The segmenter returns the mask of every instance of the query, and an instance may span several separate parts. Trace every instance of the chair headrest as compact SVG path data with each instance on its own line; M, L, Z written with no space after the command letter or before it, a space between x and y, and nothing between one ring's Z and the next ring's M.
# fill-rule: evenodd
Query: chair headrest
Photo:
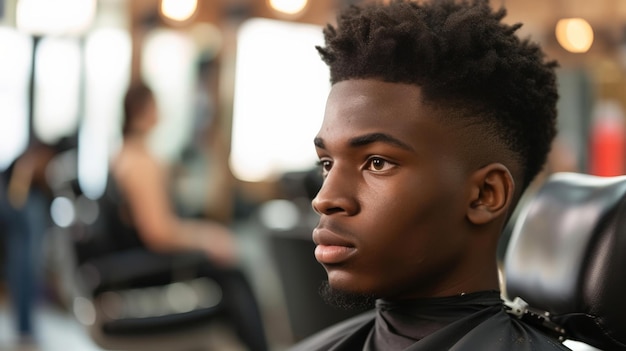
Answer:
M580 341L601 349L619 350L626 349L626 176L614 177L600 177L575 173L556 173L549 177L522 210L515 224L504 260L505 297L510 300L517 297L523 299L532 308L549 313L551 321L561 326L569 339Z

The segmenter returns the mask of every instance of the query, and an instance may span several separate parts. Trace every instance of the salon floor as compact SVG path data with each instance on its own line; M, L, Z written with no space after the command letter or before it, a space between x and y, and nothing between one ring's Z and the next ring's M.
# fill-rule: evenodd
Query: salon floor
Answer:
M69 314L61 309L50 304L44 303L38 307L36 318L38 330L36 342L30 343L19 343L13 328L13 321L7 299L3 298L0 308L0 350L13 351L62 351L69 350L92 351L101 351L89 338L83 327Z
M0 350L7 351L103 351L89 337L84 327L68 313L56 307L48 305L40 306L37 315L38 334L36 342L20 343L12 329L12 322L7 305L3 303L0 309ZM206 350L227 351L244 351L227 329L220 330L217 326L212 332L211 343L207 345Z

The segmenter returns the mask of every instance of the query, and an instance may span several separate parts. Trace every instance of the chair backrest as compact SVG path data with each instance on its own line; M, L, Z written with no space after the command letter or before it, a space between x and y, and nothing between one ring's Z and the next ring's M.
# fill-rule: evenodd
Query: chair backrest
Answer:
M582 342L604 350L626 350L626 176L614 177L600 177L576 173L556 173L549 177L533 197L525 206L515 224L504 261L503 271L506 299L513 300L519 298L526 302L530 309L541 314L559 327L565 338Z
M122 251L131 250L144 247L141 241L138 233L131 221L130 211L124 198L119 190L116 182L112 175L108 175L104 193L96 200L94 204L98 209L98 215L93 223L80 225L83 233L79 240L75 240L75 247L78 263L81 264L88 260ZM76 188L80 188L76 179Z

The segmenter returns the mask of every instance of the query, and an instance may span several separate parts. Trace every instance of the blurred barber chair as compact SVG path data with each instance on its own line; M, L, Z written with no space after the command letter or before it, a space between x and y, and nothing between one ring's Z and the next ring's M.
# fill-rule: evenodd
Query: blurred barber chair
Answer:
M516 221L504 260L503 270L505 297L512 313L565 340L575 340L602 350L626 350L626 197L626 176L614 177L600 177L575 173L556 173L549 177L530 201L525 205Z
M93 341L101 348L115 350L205 350L209 328L222 310L222 290L212 277L212 266L200 255L167 255L152 253L140 247L120 250L115 245L110 234L93 228L102 222L114 208L106 208L106 194L99 200L91 200L82 193L77 179L76 150L72 150L59 155L49 164L48 177L54 196L51 211L58 234L56 246L64 254L65 285L70 287L63 294L78 320L86 326Z
M316 194L321 184L318 169L306 172L290 172L283 175L279 182L279 187L284 198L267 202L260 207L259 212L260 223L267 235L271 254L276 266L286 304L288 317L294 343L323 329L362 312L357 310L349 311L328 305L318 293L322 282L327 280L327 275L324 269L316 260L314 256L315 245L312 240L312 232L320 217L312 210L311 200Z

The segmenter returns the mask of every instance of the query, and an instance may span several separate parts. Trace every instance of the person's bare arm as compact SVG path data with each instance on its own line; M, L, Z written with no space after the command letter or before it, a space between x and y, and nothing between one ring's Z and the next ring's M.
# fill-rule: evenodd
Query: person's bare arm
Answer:
M123 155L114 172L117 181L128 202L134 223L142 240L146 246L155 251L165 252L188 251L192 250L203 251L216 260L225 263L232 263L235 258L233 237L227 228L217 223L203 220L191 220L179 218L172 209L167 191L167 179L164 172L153 158L142 150L128 149Z

